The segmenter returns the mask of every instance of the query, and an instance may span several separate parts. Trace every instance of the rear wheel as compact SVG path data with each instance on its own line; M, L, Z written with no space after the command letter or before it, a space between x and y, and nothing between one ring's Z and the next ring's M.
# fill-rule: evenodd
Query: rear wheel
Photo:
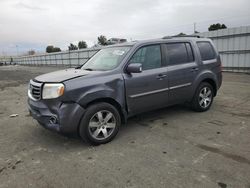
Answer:
M88 107L86 112L83 117L80 126L79 133L81 137L81 138L90 143L96 145L100 144L104 144L112 140L117 134L119 130L119 128L121 124L121 120L120 115L117 109L113 106L107 103L97 103Z
M199 112L207 111L211 106L213 101L214 93L213 87L209 83L205 82L202 82L197 89L193 98L192 103L191 101L192 109Z

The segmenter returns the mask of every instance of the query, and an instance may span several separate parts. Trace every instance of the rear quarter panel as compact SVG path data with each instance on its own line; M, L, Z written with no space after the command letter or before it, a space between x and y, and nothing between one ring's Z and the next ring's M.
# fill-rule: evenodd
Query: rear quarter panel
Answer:
M220 87L222 82L222 78L221 63L220 57L218 52L211 39L202 39L202 38L195 41L194 42L194 46L200 66L200 70L194 82L192 90L192 94L193 96L196 90L196 89L202 81L206 79L210 79L214 81L216 85L217 91ZM201 58L200 52L198 47L195 43L199 41L205 41L210 42L215 52L215 58L210 60L202 61Z

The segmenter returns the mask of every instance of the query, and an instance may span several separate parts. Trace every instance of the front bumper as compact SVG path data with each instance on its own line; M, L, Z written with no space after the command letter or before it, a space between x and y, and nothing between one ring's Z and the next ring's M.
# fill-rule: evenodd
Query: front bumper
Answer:
M80 123L81 119L85 112L85 109L80 106L79 104L71 102L72 103L65 103L57 101L49 100L45 100L35 101L29 98L28 101L29 111L33 118L37 120L39 124L48 129L65 134L72 134L76 135L78 132L78 126Z

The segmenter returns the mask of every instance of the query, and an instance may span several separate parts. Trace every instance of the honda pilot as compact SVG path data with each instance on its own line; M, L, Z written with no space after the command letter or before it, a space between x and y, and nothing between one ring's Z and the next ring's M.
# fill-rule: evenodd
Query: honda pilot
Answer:
M30 80L28 92L28 104L30 113L43 127L64 134L75 134L80 136L84 140L95 145L107 143L113 139L117 134L122 123L125 123L128 118L137 114L181 103L189 103L192 109L199 112L207 111L211 106L219 88L220 88L222 81L221 61L219 55L210 39L194 37L168 37L160 39L125 43L104 47L80 67L62 70L42 75Z

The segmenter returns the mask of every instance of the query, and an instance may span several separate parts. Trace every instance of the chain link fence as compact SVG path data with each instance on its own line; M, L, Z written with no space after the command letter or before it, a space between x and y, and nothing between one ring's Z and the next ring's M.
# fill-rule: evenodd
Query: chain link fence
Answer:
M14 64L32 66L60 66L75 67L79 65L83 64L97 52L101 49L100 48L96 48L94 49L86 49L82 50L66 51L62 52L50 53L35 55L28 56L12 57L0 57L0 62L3 64Z

